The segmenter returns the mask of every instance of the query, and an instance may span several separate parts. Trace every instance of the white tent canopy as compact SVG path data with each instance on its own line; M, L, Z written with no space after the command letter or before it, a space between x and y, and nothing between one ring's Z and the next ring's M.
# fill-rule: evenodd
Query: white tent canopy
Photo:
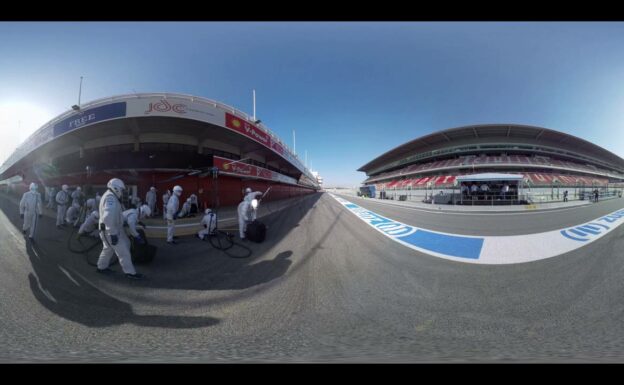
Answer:
M480 173L482 174L461 175L456 178L457 182L461 183L462 182L485 181L520 181L523 179L523 175L515 174L491 173Z

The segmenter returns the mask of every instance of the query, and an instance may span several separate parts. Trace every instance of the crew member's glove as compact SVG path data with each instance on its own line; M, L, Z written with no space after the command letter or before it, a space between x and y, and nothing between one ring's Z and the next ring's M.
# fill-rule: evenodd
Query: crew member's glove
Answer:
M116 235L111 235L111 243L112 245L116 245L118 242L118 236Z
M208 228L207 224L204 224L204 228Z
M135 237L135 239L137 243L142 245L145 244L145 240L139 235L140 236Z
M24 214L20 214L20 218L23 219L24 219Z
M176 220L178 218L178 214L176 213L174 213L173 216L173 220Z

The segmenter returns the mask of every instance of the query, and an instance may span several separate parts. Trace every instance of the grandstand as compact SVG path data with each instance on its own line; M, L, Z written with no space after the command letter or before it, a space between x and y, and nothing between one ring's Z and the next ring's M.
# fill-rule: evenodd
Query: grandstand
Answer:
M520 125L480 125L454 128L427 135L404 144L379 156L357 170L366 172L367 178L362 184L375 186L378 196L394 197L404 195L418 199L427 194L426 190L454 190L458 188L456 178L461 175L492 172L499 173L519 174L523 176L522 184L532 196L550 195L553 200L559 189L574 189L574 196L587 189L599 189L607 192L609 187L620 186L624 180L624 160L611 152L582 139L560 132L544 128Z

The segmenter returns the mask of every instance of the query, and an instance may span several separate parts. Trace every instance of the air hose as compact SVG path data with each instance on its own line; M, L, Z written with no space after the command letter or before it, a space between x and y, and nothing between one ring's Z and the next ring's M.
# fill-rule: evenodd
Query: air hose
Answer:
M67 247L69 251L78 254L84 254L86 258L87 263L92 266L97 266L97 261L92 263L89 252L98 246L102 245L100 238L94 239L95 240L88 245L83 244L83 238L92 238L90 237L84 237L77 234L77 228L74 224L67 240ZM80 248L73 248L73 241L77 242L80 246ZM111 266L119 262L116 257L111 262ZM81 210L81 216L86 209L84 206Z
M214 214L211 218L211 222L207 227L208 229L212 228L212 220L216 221L214 229L208 236L208 240L213 248L223 251L229 258L247 258L251 256L252 250L246 246L234 241L232 234L218 229L218 210L219 206L218 197L218 168L214 166L211 170L214 182L213 189L213 200ZM228 250L235 248L235 246L240 249L243 249L243 254L238 255Z

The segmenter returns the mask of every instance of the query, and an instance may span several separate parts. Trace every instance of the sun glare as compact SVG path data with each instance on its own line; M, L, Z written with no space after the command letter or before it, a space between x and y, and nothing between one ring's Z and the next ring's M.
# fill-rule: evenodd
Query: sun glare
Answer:
M50 112L43 108L32 103L26 102L0 101L0 163L5 159L29 136L54 117Z

